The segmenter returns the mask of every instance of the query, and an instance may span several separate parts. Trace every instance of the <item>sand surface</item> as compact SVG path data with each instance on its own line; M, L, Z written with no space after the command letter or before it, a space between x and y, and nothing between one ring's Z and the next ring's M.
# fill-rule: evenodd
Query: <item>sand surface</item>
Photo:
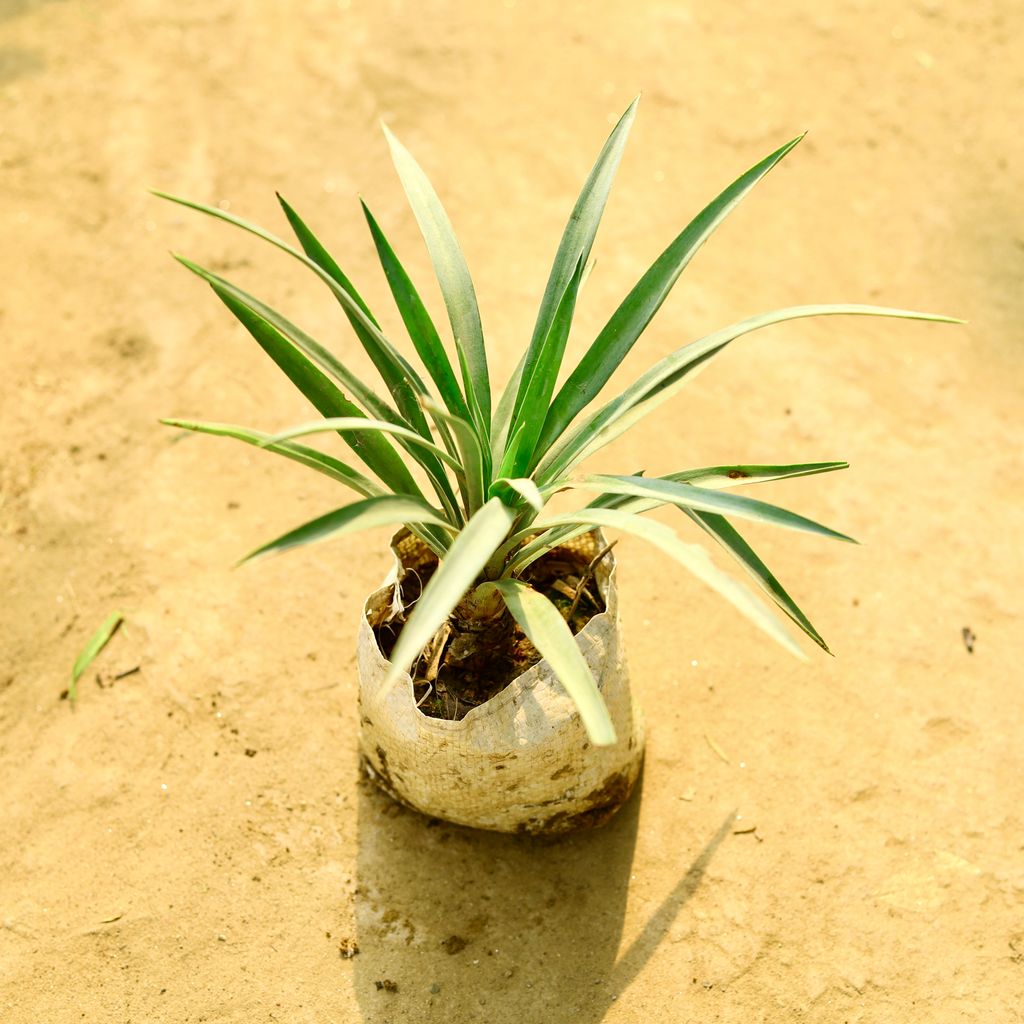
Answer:
M256 1022L942 1022L1024 1021L1024 687L1022 683L1024 273L1022 9L1012 2L542 3L0 0L0 437L0 1019L6 1024ZM377 125L384 117L423 162L443 195L474 271L497 377L509 372L525 342L564 218L611 122L640 89L645 96L600 236L572 345L578 353L677 229L732 178L799 131L811 133L703 249L622 371L623 383L684 341L759 311L807 301L868 301L960 315L966 327L843 319L795 324L744 339L673 404L595 461L595 469L658 472L719 463L850 459L850 471L757 491L860 538L860 548L754 527L746 533L835 648L798 664L639 540L620 543L624 642L652 730L641 794L608 828L553 845L471 833L393 807L357 779L354 638L360 603L387 569L386 530L233 571L232 561L266 539L345 500L331 481L224 439L175 440L158 415L198 416L272 429L308 418L308 408L206 289L166 255L171 248L230 275L362 367L330 296L296 266L234 230L152 199L151 186L214 202L279 229L277 188L315 225L397 339L400 335L355 197L366 196L440 317L438 294ZM120 608L127 622L84 679L77 711L59 698L75 656L100 620Z

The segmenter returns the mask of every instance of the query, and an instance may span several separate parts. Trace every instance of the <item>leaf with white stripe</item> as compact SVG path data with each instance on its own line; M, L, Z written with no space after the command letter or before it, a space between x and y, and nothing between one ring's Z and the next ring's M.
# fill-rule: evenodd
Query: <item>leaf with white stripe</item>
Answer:
M798 658L806 661L806 656L770 608L746 586L734 580L716 567L705 550L699 546L682 541L672 529L659 522L619 510L588 508L579 512L559 516L538 524L538 528L568 525L606 527L635 535L655 545L686 568L701 581L716 591L752 622Z
M512 525L516 514L496 498L492 498L476 512L458 534L447 554L429 581L401 632L390 657L391 666L383 684L387 690L410 668L427 644L473 585Z
M448 528L448 522L423 502L405 496L385 495L369 498L343 507L312 520L253 551L243 559L243 563L262 556L317 542L329 538L386 525L428 524Z
M790 511L768 503L738 495L659 478L649 479L638 476L593 475L578 481L569 481L565 487L607 494L629 495L702 511L731 515L856 544L852 538Z
M468 267L447 214L422 168L388 128L383 126L393 161L428 249L448 312L456 346L464 356L468 374L463 382L468 398L471 391L478 405L483 422L477 424L481 437L488 437L490 432L491 397L486 355L476 295Z
M576 705L590 740L595 746L608 746L616 743L616 734L604 700L576 640L560 612L549 599L518 579L504 579L488 585L497 589L516 621L544 659L548 662L559 681Z

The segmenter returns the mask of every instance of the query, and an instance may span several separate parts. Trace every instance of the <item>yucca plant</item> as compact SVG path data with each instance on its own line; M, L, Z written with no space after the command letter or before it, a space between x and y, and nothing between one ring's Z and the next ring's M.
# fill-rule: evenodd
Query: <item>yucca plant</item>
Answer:
M727 489L743 485L846 469L842 461L781 465L733 465L681 470L650 478L639 473L587 474L581 464L679 392L691 377L738 338L764 327L804 317L844 314L949 321L946 317L864 305L805 305L753 316L677 348L605 404L594 404L614 372L645 330L692 256L734 207L800 140L789 141L744 173L701 211L644 273L559 386L574 312L605 203L636 111L635 100L614 127L581 191L558 247L531 338L499 401L494 402L477 299L468 269L444 209L421 167L386 128L392 157L433 262L450 321L454 364L433 320L376 218L362 205L384 274L426 377L388 338L348 277L286 200L279 198L298 247L220 208L156 193L253 233L303 263L331 290L381 377L384 391L368 386L337 356L279 313L226 279L179 256L180 262L203 279L318 411L322 418L275 434L217 423L167 419L162 422L187 430L232 437L292 459L334 479L360 496L256 549L249 558L383 525L405 525L440 562L419 597L390 654L389 686L405 674L453 616L487 622L511 615L570 694L594 745L613 744L616 732L562 609L526 581L530 565L553 549L597 527L632 534L651 542L720 594L788 650L801 653L776 612L780 612L827 652L823 638L731 522L745 519L845 541L851 538L797 514ZM704 550L643 513L671 505L739 562L768 600L717 569ZM296 440L318 432L337 432L363 464L365 471ZM562 491L576 491L590 501L571 513L546 514L548 499Z

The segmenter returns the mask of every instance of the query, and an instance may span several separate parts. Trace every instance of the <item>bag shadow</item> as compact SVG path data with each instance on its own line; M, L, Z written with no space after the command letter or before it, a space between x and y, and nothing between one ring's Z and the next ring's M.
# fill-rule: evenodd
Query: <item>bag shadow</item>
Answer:
M356 997L364 1021L371 1024L402 1020L459 1022L545 1021L549 1024L599 1022L657 947L680 908L695 890L714 851L731 829L730 817L620 958L619 954L641 804L642 775L629 802L604 827L555 840L482 832L430 819L393 802L364 777L359 787L357 885L355 890L356 954L353 961Z

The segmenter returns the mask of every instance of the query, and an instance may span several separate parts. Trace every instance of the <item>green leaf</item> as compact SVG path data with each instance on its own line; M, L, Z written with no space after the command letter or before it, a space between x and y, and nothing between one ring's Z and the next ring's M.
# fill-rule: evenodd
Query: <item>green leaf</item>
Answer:
M402 674L408 671L427 643L465 596L512 525L516 515L497 498L492 498L478 510L460 532L421 595L399 637L390 657L391 665L384 683L385 689L390 688Z
M573 466L609 443L674 395L697 369L702 368L737 338L757 330L780 323L808 317L835 315L865 315L953 323L959 322L955 318L912 311L856 304L832 304L790 307L754 316L716 331L684 346L659 361L616 398L587 419L541 461L535 475L545 483L565 473Z
M427 453L415 456L426 472L453 525L460 525L463 520L454 494L441 466L443 461L454 469L460 482L465 482L461 464L446 451L408 427L404 427L384 421L358 416L329 418L295 426L272 436L271 443L323 432L336 432L346 437L350 434L360 437L369 432L392 435L411 451Z
M538 445L539 450L545 451L584 407L595 398L655 315L689 261L714 230L760 180L800 141L801 136L779 148L740 177L705 208L674 240L641 279L618 308L552 402Z
M722 513L856 544L852 538L797 514L762 501L716 490L711 490L663 479L649 479L637 476L593 475L580 480L569 482L566 487L602 493L628 495L645 498L696 510Z
M770 466L760 465L722 466L682 471L653 479L690 483L707 488L723 488L809 475L847 468L847 462L817 463ZM629 495L604 493L588 504L587 508L613 508L637 514L663 506L667 503L658 499L644 499ZM575 526L550 529L536 539L544 547L540 550L533 545L537 557L546 550L587 531L585 527ZM502 554L507 556L530 532L525 529L508 544ZM542 497L549 497L564 485L566 481L556 481L541 491ZM519 572L526 566L518 564Z
M459 387L449 359L432 320L410 278L365 202L361 200L363 211L370 229L377 252L397 307L412 341L424 365L437 387L443 401L452 414L466 420L470 420L470 413Z
M511 538L505 542L496 554L493 564L504 566L500 574L503 577L520 577L526 568L549 551L577 537L592 531L594 527L581 519L570 524L533 524L513 534ZM632 512L633 508L629 505L628 510Z
M779 607L819 646L827 653L831 653L825 641L772 573L736 529L722 515L685 509L685 513L729 552L757 582Z
M280 193L275 193L289 223L305 253L312 260L343 288L358 306L366 318L379 327L369 308L352 283L326 249ZM350 316L354 328L360 322ZM343 309L347 310L343 303Z
M422 429L415 428L352 373L328 351L283 316L231 283L182 257L175 256L180 262L210 284L218 295L229 295L258 318L267 322L313 362L335 376L376 418L417 432L418 436L429 442L431 436L417 402L416 422L422 425ZM407 433L399 433L400 443L425 470L440 500L454 514L456 500L442 468L434 454L423 446L410 443Z
M660 479L695 485L707 489L722 489L751 484L819 474L849 468L849 463L843 460L817 463L776 465L729 465L690 470L664 475Z
M495 476L499 478L507 478L514 474L514 467L517 460L517 454L521 449L521 440L527 429L527 423L520 423L510 439L500 464L495 472Z
M366 305L351 283L310 230L282 197L278 195L279 201L307 256L338 286L332 289L346 313L354 332L387 386L403 416L422 435L429 438L430 432L419 404L419 395L427 393L425 386L413 369L384 337Z
M271 435L249 429L226 424L188 421L177 419L161 419L161 423L186 430L218 436L230 437L279 454L316 470L346 485L366 497L375 497L384 494L381 486L337 459L318 450L289 442L273 443ZM409 523L410 530L434 551L440 555L447 550L448 542L444 533L429 525L420 525Z
M372 338L377 356L394 364L396 376L408 379L418 394L424 395L428 394L422 381L414 369L391 345L345 288L311 258L275 235L253 223L221 209L171 195L154 189L154 195L229 223L266 241L285 252L312 270L331 290L348 314L361 323L368 337ZM361 342L365 335L360 335Z
M385 346L393 352L392 348L379 332L375 324L365 313L349 292L322 267L304 253L277 236L256 224L222 209L179 197L157 190L151 190L153 195L179 205L205 214L228 223L260 238L293 257L313 271L329 287L345 310L357 319Z
M687 470L662 475L651 479L691 484L709 490L731 488L744 485L819 474L849 468L849 464L845 460L819 463L779 465L729 465ZM605 494L591 502L593 507L623 507L628 503L631 511L647 510L665 503L659 500L644 501L617 494ZM556 481L546 487L543 493L553 494L564 485L565 481ZM636 473L637 478L644 473Z
M602 695L569 627L558 610L549 599L519 580L505 579L485 586L497 589L508 608L526 635L549 665L577 708L590 740L595 746L608 746L616 743L616 733Z
M456 346L464 358L467 371L463 382L467 397L473 393L482 419L475 422L481 438L489 437L491 402L488 368L478 305L470 274L450 221L435 191L420 166L386 126L383 126L393 161L428 249L448 312ZM471 411L474 403L468 401Z
M689 570L692 574L721 595L756 625L797 657L806 660L802 651L770 608L744 585L732 579L717 568L702 547L681 541L672 529L659 522L618 510L589 508L553 518L537 525L541 528L566 525L597 526L620 530L637 536L654 544ZM528 552L530 545L523 552Z
M175 253L175 259L213 287L230 296L257 316L266 321L321 368L340 382L371 415L379 419L410 426L394 409L356 376L329 351L284 316L224 278Z
M303 436L327 432L336 432L343 435L350 433L377 432L402 438L411 444L431 452L436 458L447 463L461 473L462 465L446 451L432 442L425 439L414 430L384 421L358 416L356 417L333 417L301 424L276 433L270 437L268 444L273 444Z
M73 705L77 699L77 686L78 680L104 647L120 626L126 616L120 612L114 612L109 615L89 640L74 662L68 692L68 699Z
M471 388L467 390L466 397L470 412L470 417L477 430L480 441L484 467L484 478L485 482L491 478L492 460L492 452L491 445L486 435L481 435L479 425L482 421L484 415L474 390ZM463 379L468 380L470 376L470 370L462 346L456 345L456 351Z
M423 403L428 412L447 423L454 434L462 461L466 489L467 515L472 515L485 501L484 491L484 457L477 434L468 419L448 413L430 400L425 398Z
M513 442L509 447L511 458L509 475L522 475L540 459L535 449L547 413L571 327L584 264L581 257L552 318L549 330L532 361L528 361L523 373L511 434Z
M492 419L491 447L495 464L502 464L504 459L509 455L508 437L522 376L529 352L524 350L501 395Z
M346 418L351 417L364 418L361 410L345 398L338 388L295 346L271 324L217 285L212 285L214 291L259 344L323 416ZM422 498L422 493L402 460L386 440L376 432L366 430L351 437L343 435L346 442L392 491Z
M166 418L159 421L163 424L190 431L233 438L284 456L318 471L350 487L365 497L379 495L383 492L379 485L339 460L315 449L289 442L274 442L271 435L246 428L227 424Z
M538 513L542 511L545 501L541 493L532 479L526 478L512 478L504 477L496 480L492 483L488 493L490 497L498 496L509 505L515 505L524 502Z
M505 396L499 404L494 431L497 445L502 445L511 433L510 425L518 416L522 403L521 376L529 377L550 332L560 304L577 271L577 265L586 266L633 121L639 100L639 95L626 110L610 134L586 180L566 225L553 263L528 350L506 388L505 395L515 397L511 410L506 407ZM556 364L551 380L552 391L558 368Z
M261 347L324 417L362 417L362 411L346 398L325 375L315 368L310 360L277 329L260 316L214 284L213 289L221 301L233 313ZM377 431L368 430L343 438L355 454L371 468L394 492L422 498L422 493L409 471L391 446Z
M403 496L384 495L370 498L343 507L310 521L251 552L239 564L247 562L260 556L279 552L325 539L385 525L427 524L450 529L450 524L424 502Z

